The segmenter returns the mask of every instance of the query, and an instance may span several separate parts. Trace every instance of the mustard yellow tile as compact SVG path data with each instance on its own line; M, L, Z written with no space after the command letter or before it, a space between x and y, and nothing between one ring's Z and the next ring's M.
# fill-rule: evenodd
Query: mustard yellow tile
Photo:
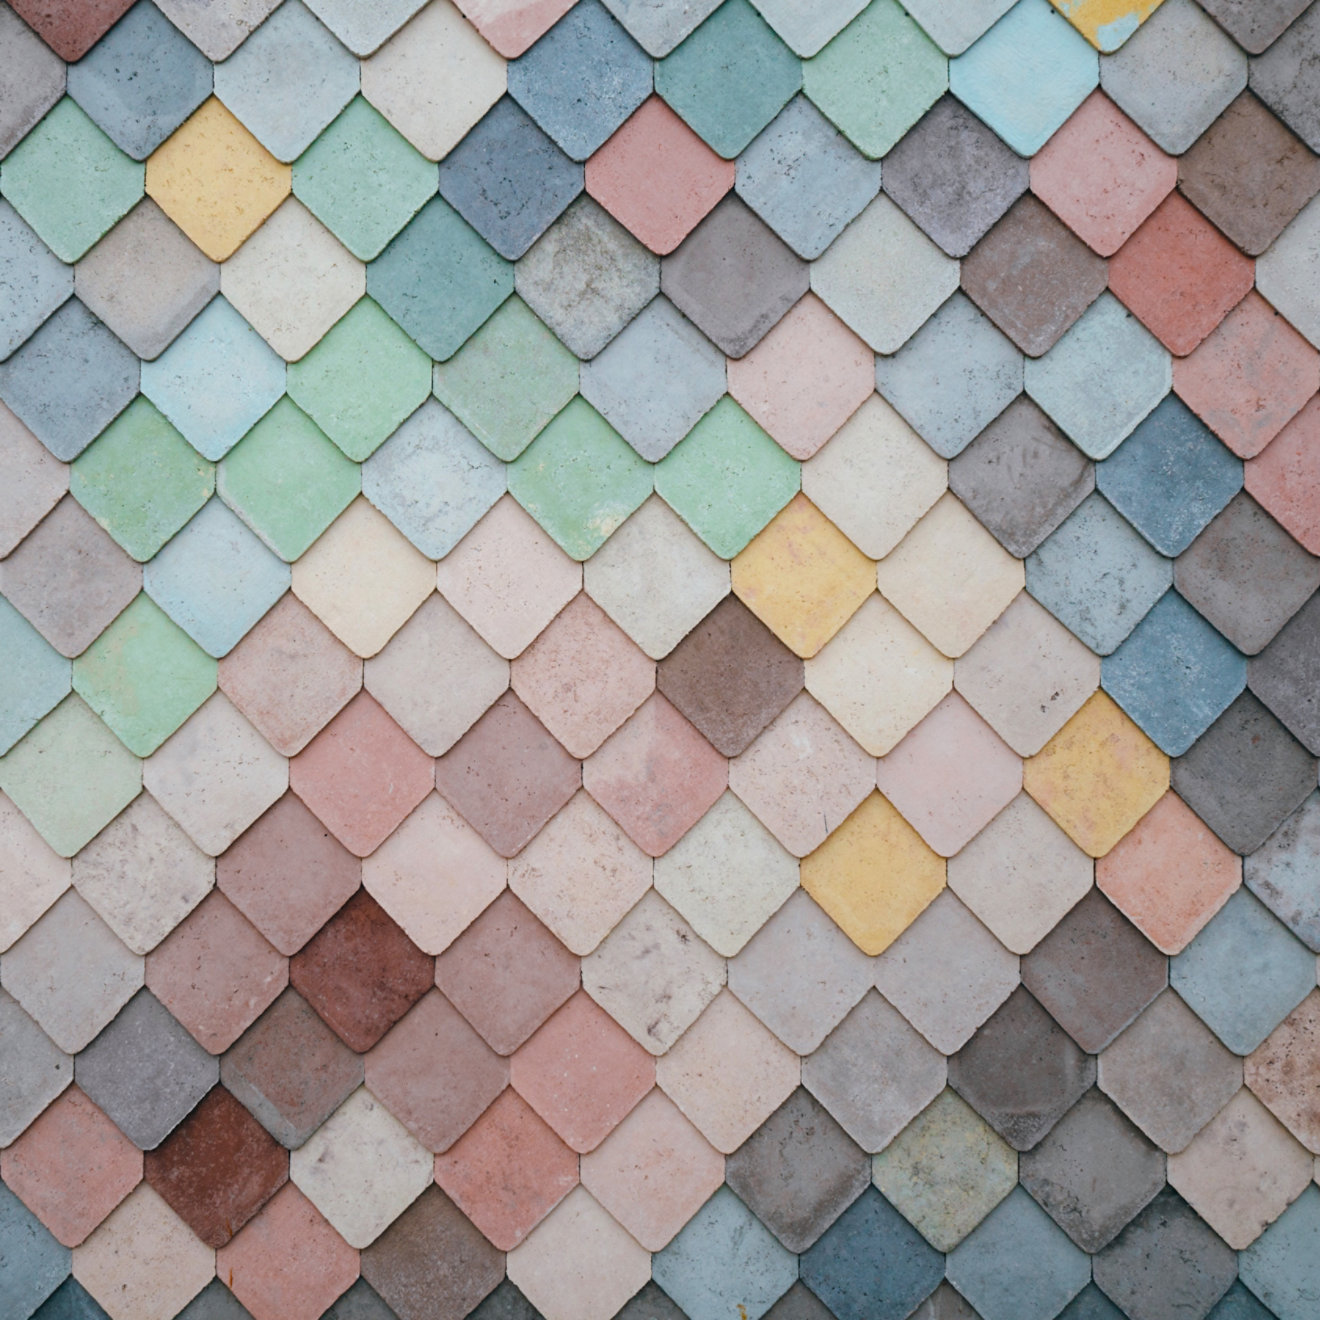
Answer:
M873 590L875 565L804 496L798 494L731 562L732 590L786 645L803 658L815 655L857 610Z
M224 261L257 229L291 191L291 167L276 160L218 99L210 98L147 159L145 190L211 260Z
M878 955L910 925L945 886L945 863L879 792L873 793L813 852L801 861L801 885L866 954Z
M1106 693L1097 691L1037 754L1025 762L1024 787L1031 796L1082 849L1094 858L1105 855L1141 818L1169 788L1169 760L1121 710Z
M1102 52L1116 51L1159 6L1164 0L1051 0L1051 2L1089 42Z

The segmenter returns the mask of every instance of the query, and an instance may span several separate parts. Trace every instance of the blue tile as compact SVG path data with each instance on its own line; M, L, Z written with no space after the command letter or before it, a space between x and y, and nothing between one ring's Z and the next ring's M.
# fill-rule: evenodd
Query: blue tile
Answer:
M1250 1054L1316 985L1316 958L1249 892L1240 888L1181 953L1171 958L1169 983L1230 1050L1239 1055Z
M1096 471L1097 486L1109 501L1164 555L1179 556L1243 486L1243 464L1176 396L1170 393Z
M37 330L40 326L73 292L74 271L55 256L8 202L0 201L0 361L8 357Z
M840 1320L903 1320L938 1286L944 1271L944 1257L928 1243L875 1188L868 1188L801 1258L802 1279Z
M148 0L140 0L82 59L68 68L68 93L119 148L136 160L145 160L206 98L212 90L212 63Z
M1113 1305L1092 1282L1060 1313L1058 1320L1126 1320L1122 1311Z
M6 752L71 691L71 663L57 652L8 601L0 596L0 673L4 673L4 682L0 689L0 754Z
M1157 554L1101 496L1094 493L1026 559L1026 585L1028 592L1098 655L1112 654L1172 584L1173 562Z
M108 1314L76 1280L70 1277L59 1287L33 1315L32 1320L110 1320Z
M1248 888L1313 951L1320 953L1320 834L1320 794L1312 793L1300 807L1280 825L1261 847L1244 860L1244 879Z
M1266 1308L1238 1279L1209 1314L1206 1320L1277 1320L1273 1312Z
M502 257L512 260L520 257L584 189L584 166L571 160L514 100L504 96L441 163L439 169L439 192Z
M798 1277L798 1259L786 1250L727 1186L721 1187L664 1250L654 1255L652 1264L655 1281L693 1320L726 1320L733 1316L745 1316L747 1320L759 1320Z
M1102 686L1140 727L1169 756L1183 755L1246 685L1246 659L1172 589L1164 595L1117 650L1102 661Z
M1315 1320L1320 1299L1320 1207L1320 1189L1312 1184L1253 1244L1240 1254L1240 1273L1242 1281L1282 1320Z
M216 297L159 358L142 364L142 390L199 453L214 462L222 458L278 400L285 388L285 363L223 297Z
M219 498L213 498L144 568L144 587L149 596L212 657L220 658L229 652L290 587L291 571Z
M71 1251L59 1244L41 1223L6 1186L0 1185L0 1315L15 1320L25 1320L68 1277L71 1267Z
M598 0L581 0L553 28L508 67L508 91L571 159L583 162L604 143L652 91L652 61Z

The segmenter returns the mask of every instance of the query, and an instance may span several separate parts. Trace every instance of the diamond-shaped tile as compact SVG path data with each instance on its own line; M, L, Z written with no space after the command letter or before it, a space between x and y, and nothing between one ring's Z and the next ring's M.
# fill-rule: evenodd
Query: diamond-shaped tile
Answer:
M13 802L0 797L0 896L3 900L3 918L0 922L0 952L21 936L68 887L71 880L71 864L53 851Z
M1314 149L1320 145L1320 123L1314 108L1315 77L1307 56L1316 32L1316 15L1308 13L1301 15L1252 65L1250 78L1252 90Z
M1314 248L1320 227L1320 206L1311 203L1290 224L1258 262L1257 281L1260 292L1280 312L1313 344L1320 340L1320 305L1310 287L1316 268Z
M0 457L6 473L5 487L0 493L0 552L7 556L65 494L69 486L69 469L64 463L56 459L9 409L0 402Z
M72 272L51 252L9 204L0 204L0 251L6 270L4 311L0 313L0 354L7 356L22 344L73 291Z
M0 648L10 680L0 707L0 749L7 751L62 700L68 695L71 687L71 665L6 601L0 601Z
M0 1024L12 1064L0 1084L0 1133L8 1145L18 1138L38 1116L72 1082L73 1060L60 1050L11 996L0 992Z
M1320 1126L1315 1108L1309 1097L1313 1094L1316 1063L1317 1012L1320 996L1313 991L1249 1057L1245 1066L1245 1084L1308 1150L1315 1151L1320 1142Z
M1320 458L1320 445L1317 441L1316 426L1320 413L1320 401L1312 400L1264 451L1245 466L1245 488L1296 540L1312 553L1320 553Z
M1317 852L1316 830L1320 811L1320 798L1313 794L1243 863L1246 886L1309 947L1320 953L1320 916L1310 878L1313 858Z
M64 61L77 61L104 36L129 6L130 0L105 0L72 8L58 5L45 10L30 0L20 0L13 8L50 49Z
M66 74L64 62L13 9L7 9L0 17L0 25L3 71L8 93L4 107L0 112L0 153L8 153L39 121L64 92Z
M1308 1245L1320 1216L1320 1204L1314 1191L1307 1190L1269 1230L1240 1257L1241 1278L1280 1315L1301 1317L1308 1295L1315 1289L1315 1269Z

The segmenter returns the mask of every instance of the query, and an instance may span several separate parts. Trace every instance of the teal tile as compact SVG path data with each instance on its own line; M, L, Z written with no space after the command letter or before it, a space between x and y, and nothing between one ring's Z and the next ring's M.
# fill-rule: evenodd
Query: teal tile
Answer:
M1320 1236L1320 1189L1312 1184L1239 1258L1241 1280L1282 1320L1313 1320L1320 1291L1320 1253L1315 1249Z
M0 1184L0 1314L24 1320L61 1284L71 1271L71 1252L60 1244L12 1191Z

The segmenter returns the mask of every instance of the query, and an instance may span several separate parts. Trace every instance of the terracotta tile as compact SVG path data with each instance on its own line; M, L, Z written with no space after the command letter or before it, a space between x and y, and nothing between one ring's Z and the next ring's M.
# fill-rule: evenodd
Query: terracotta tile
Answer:
M578 1184L578 1158L512 1088L506 1089L453 1147L436 1158L436 1181L495 1246L504 1251L512 1250Z
M217 887L281 953L289 956L302 947L359 887L362 867L292 793L286 794L216 860Z
M498 1054L510 1055L579 987L579 961L541 924L513 894L505 892L436 960L435 982Z
M569 1146L581 1154L596 1148L636 1105L655 1082L655 1062L584 993L574 996L512 1057L510 1077L512 1085Z
M419 951L369 894L360 890L295 957L290 964L289 981L350 1048L361 1054L372 1047L432 985L433 960Z
M330 1029L296 991L288 988L222 1057L220 1075L225 1086L281 1144L291 1148L300 1147L363 1080L363 1064Z
M288 960L279 954L220 892L213 893L147 958L147 986L209 1053L218 1054L227 1049L284 989L288 982Z
M43 3L39 0L19 0L14 6L15 10L62 59L72 62L78 60L99 41L129 7L127 0L94 0L90 3L76 4L63 0Z
M285 1185L232 1241L217 1251L217 1272L256 1320L314 1320L358 1278L359 1254L347 1244L296 1187Z
M366 1083L374 1095L431 1151L445 1151L470 1127L508 1083L510 1066L487 1046L456 1009L437 992L428 994L373 1048L366 1061Z
M65 1247L78 1246L142 1180L142 1155L81 1089L70 1086L0 1157L0 1176Z

